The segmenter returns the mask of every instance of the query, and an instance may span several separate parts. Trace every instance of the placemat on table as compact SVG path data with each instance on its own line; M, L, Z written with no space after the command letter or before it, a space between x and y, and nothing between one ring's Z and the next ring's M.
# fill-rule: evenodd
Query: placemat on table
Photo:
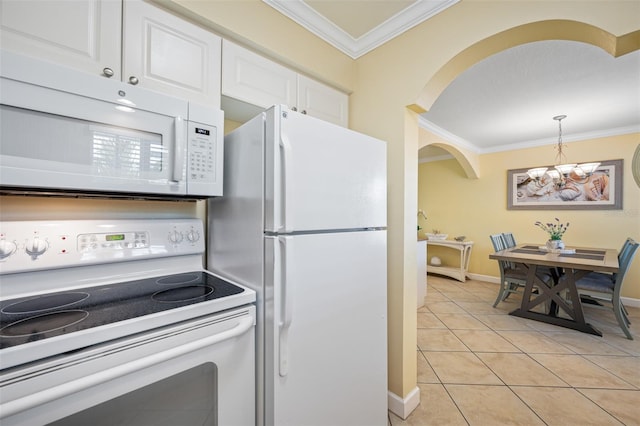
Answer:
M600 260L604 260L605 255L592 254L588 254L582 253L576 252L578 253L570 254L559 254L560 257L578 258L583 259Z
M524 247L512 250L511 252L513 253L534 254L545 254L547 253L533 246L524 246Z

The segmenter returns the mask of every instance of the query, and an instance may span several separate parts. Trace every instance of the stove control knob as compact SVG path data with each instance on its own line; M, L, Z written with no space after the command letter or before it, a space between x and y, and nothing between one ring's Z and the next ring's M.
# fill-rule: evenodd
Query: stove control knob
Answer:
M192 243L197 242L200 238L198 231L194 230L190 230L187 234L187 240Z
M4 240L0 240L0 259L2 259L6 258L10 256L15 252L17 248L15 242L8 241Z
M34 259L46 252L48 248L48 241L36 237L26 242L25 251L29 255Z
M175 244L176 244L180 243L183 239L183 237L182 233L176 230L175 230L169 233L169 241Z

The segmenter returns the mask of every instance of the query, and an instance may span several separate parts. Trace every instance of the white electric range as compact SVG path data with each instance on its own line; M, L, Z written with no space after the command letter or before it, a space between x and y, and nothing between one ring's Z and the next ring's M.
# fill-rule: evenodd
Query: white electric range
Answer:
M20 424L120 424L127 425L156 424L160 421L202 425L254 423L255 379L255 292L204 270L205 237L202 222L197 219L159 219L155 220L55 221L0 222L0 421L3 425Z

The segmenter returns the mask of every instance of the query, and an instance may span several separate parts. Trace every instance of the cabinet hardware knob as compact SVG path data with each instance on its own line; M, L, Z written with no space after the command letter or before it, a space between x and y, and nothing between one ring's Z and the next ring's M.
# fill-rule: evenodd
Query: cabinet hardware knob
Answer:
M108 78L111 78L114 74L113 70L111 68L105 67L103 70L103 75Z
M296 108L295 106L290 109L295 112L297 111L297 106Z
M307 114L307 111L305 110L304 109L301 113L305 115Z
M128 82L130 83L128 84L136 85L140 82L139 81L137 77L133 76L130 76Z

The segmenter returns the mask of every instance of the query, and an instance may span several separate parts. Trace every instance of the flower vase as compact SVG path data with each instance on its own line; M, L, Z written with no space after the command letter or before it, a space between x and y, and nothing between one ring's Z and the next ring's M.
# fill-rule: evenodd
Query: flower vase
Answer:
M551 239L546 242L546 245L547 249L552 250L550 251L564 249L565 246L563 241L561 240L553 240Z

